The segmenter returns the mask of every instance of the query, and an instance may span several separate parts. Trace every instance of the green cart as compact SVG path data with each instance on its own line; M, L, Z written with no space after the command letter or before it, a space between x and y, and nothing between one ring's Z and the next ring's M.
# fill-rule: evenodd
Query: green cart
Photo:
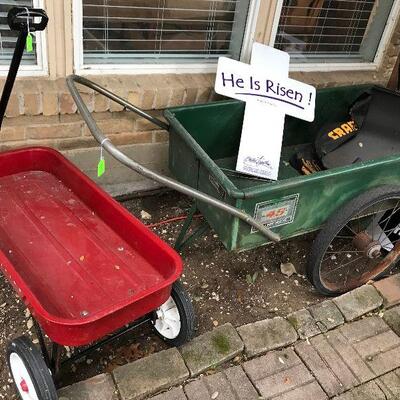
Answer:
M279 177L278 181L268 181L236 173L235 166L240 140L245 104L238 101L223 101L206 104L174 108L164 111L169 124L160 121L96 84L78 76L70 76L67 82L79 109L94 136L111 155L135 171L195 198L195 203L178 240L181 244L197 208L228 250L243 251L264 245L271 241L277 241L320 230L313 244L307 269L309 278L320 292L329 295L343 293L382 275L395 265L400 257L400 156L394 156L303 176L289 164L289 159L301 148L313 145L316 135L325 123L348 119L349 106L369 87L365 85L324 89L318 91L316 105L316 120L310 123L287 117ZM170 132L169 159L170 170L178 182L148 170L120 152L99 130L76 89L75 82L90 87ZM261 128L268 135L268 121Z

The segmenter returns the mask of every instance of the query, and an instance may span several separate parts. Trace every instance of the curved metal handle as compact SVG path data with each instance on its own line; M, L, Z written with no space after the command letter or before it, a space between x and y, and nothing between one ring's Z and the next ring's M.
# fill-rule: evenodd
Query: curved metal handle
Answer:
M151 122L155 125L159 127L164 130L169 130L169 126L167 123L160 120L154 117L122 98L118 96L101 86L96 83L85 78L77 75L72 75L67 78L67 84L69 80L71 83L75 82L87 87L103 95L113 101L119 104L128 110L133 112Z
M95 139L100 143L107 152L117 160L129 168L143 176L184 194L225 211L247 223L259 231L267 238L272 241L276 242L280 242L280 236L258 222L248 214L243 211L181 183L174 180L163 175L158 174L146 168L127 156L115 147L109 139L107 139L98 127L76 87L75 82L90 88L100 93L144 117L164 129L168 129L168 125L148 115L139 109L123 99L97 84L85 78L76 75L72 75L67 78L67 85L81 115Z
M28 18L29 20L29 31L32 32L39 31L43 31L46 27L48 23L48 17L46 13L43 9L30 8L24 7L14 7L9 10L7 18L8 20L8 24L11 30L16 31L28 33ZM35 22L35 18L40 18L40 22Z

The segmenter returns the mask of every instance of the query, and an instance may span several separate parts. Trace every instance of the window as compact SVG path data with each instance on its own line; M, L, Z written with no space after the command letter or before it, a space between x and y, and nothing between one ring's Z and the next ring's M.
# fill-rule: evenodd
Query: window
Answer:
M75 0L75 9L78 13L75 33L81 35L79 56L83 65L95 67L100 65L171 64L215 63L218 57L223 55L239 59L243 45L249 8L250 0Z
M8 71L14 51L18 34L18 32L11 31L8 25L7 16L9 9L15 6L24 7L42 7L41 1L27 0L0 0L0 69L3 73L3 75ZM45 64L43 59L44 55L42 50L43 48L43 35L39 33L32 34L33 40L33 52L31 53L24 52L23 58L21 64L21 69L22 73L34 75L37 73L43 73L43 67Z
M395 0L283 0L282 8L277 31L275 43L276 48L289 52L293 63L370 63L374 62Z

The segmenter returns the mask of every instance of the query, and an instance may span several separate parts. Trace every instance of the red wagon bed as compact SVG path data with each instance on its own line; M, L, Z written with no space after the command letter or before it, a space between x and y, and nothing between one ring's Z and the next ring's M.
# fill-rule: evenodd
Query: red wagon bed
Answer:
M53 341L63 345L76 346L91 342L154 310L168 299L173 282L178 279L182 269L181 259L174 251L95 184L58 152L47 148L29 148L0 154L0 258L1 268L8 276L47 334Z

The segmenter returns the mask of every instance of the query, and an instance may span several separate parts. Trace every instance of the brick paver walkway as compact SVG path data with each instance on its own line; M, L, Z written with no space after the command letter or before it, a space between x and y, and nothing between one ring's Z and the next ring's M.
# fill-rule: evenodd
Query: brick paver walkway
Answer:
M104 374L60 390L60 400L253 400L400 400L400 280L398 275L379 282L376 286L367 285L339 297L291 314L286 318L279 317L249 324L235 329L231 324L226 324L198 337L181 348L162 351L116 369L110 374Z
M201 377L178 389L153 397L152 400L198 400L213 399L223 400L252 399L279 400L321 400L334 398L338 400L400 399L400 339L381 318L374 316L347 324L327 333L318 335L307 341L300 341L293 347L278 351L272 351L246 362L241 366L235 366L214 375Z

